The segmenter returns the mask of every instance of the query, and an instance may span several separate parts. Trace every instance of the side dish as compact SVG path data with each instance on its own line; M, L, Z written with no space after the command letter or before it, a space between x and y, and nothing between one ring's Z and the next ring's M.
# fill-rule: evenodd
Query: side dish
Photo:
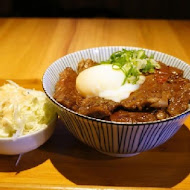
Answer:
M40 131L42 129L46 128L49 123L55 118L56 114L54 109L50 103L48 102L46 97L44 93L40 91L26 89L21 87L12 81L7 81L10 82L0 87L0 138L4 138L11 137L16 139L17 138L24 135L31 134L36 131Z
M146 55L144 50L124 50L113 53L108 60L97 63L90 59L85 60L81 60L78 64L77 72L68 66L60 75L60 78L55 87L54 99L58 102L68 108L81 114L96 118L120 122L145 122L165 119L182 113L187 110L190 102L190 80L183 78L183 71L177 68L165 65L165 63L157 62L151 54L150 58Z

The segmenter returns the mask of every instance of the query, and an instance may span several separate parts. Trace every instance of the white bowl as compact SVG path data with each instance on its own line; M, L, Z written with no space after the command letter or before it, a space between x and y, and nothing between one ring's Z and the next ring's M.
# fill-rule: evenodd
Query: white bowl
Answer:
M149 150L162 144L172 137L179 129L183 124L185 119L190 112L190 109L179 115L167 119L150 122L125 123L108 121L97 119L79 114L65 107L56 101L53 97L55 85L59 79L59 75L66 67L70 67L76 70L78 63L82 58L86 59L89 58L97 62L108 59L113 52L121 50L124 48L128 50L139 49L143 49L142 48L118 46L108 47L93 48L84 50L69 54L59 59L49 66L45 72L43 78L43 87L46 94L54 106L58 108L58 113L69 131L77 138L84 143L103 153L113 156L118 156L123 157L128 156L132 156L141 152ZM153 53L155 59L164 63L167 65L176 67L184 71L184 77L190 79L190 65L175 57L153 50L144 49L146 53L149 57Z
M21 136L14 140L13 138L0 138L0 154L9 155L14 155L21 154L27 152L28 152L37 148L43 144L50 138L53 133L55 127L56 119L57 121L57 116L54 118L53 118L49 125L45 128L35 132L31 134Z

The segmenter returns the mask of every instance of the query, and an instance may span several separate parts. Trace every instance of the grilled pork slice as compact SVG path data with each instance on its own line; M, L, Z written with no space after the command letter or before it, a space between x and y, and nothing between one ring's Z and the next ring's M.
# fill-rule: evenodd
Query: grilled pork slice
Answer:
M170 116L174 116L180 114L188 109L188 108L190 101L190 81L186 79L182 79L177 81L176 82L172 87L172 95L169 101L169 105L167 109L167 110L170 115Z
M168 95L162 92L162 88L163 84L156 81L155 75L148 75L150 76L146 76L146 80L145 81L140 87L138 90L130 94L129 98L128 98L121 101L121 105L126 109L131 110L140 110L140 111L145 107L151 107L152 104L154 108L155 107L167 107L168 105Z
M168 66L160 62L159 63L161 67L159 70L156 70L155 75L157 82L162 83L166 82L167 81L174 82L172 81L180 77L183 77L183 71L179 69L174 67Z
M157 120L156 115L154 113L144 112L130 112L122 110L120 110L114 113L110 116L111 121L122 122L144 122L153 121Z
M55 98L57 102L61 103L62 105L75 111L78 109L83 99L81 95L77 92L76 87L76 80L77 74L73 69L68 67L61 73L60 74L60 78L55 87L55 89L54 98Z
M90 59L85 59L87 60L82 59L78 64L77 73L79 73L86 69L96 65L97 65L99 64Z
M88 97L90 98L86 98L83 100L81 105L77 112L81 114L96 118L102 119L106 117L111 115L112 113L120 104L113 101L98 97Z

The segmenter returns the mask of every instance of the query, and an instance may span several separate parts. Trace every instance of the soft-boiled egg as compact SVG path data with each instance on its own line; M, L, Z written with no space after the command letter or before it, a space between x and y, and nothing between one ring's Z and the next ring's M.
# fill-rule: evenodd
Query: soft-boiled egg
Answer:
M80 73L79 74L76 80L76 87L78 91L82 96L86 97L90 97L97 96L117 102L119 102L124 99L128 98L131 93L137 90L140 86L145 80L145 76L140 76L140 78L137 84L131 84L126 82L126 83L122 85L123 81L124 81L125 77L124 73L120 70L113 69L111 64L103 64L91 67L85 70Z

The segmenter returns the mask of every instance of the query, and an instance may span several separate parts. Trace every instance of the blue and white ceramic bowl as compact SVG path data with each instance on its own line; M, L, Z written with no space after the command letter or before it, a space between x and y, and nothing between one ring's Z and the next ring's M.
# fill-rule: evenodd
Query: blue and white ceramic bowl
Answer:
M154 148L162 144L172 137L177 132L184 122L185 119L190 112L190 107L188 110L181 114L171 118L159 121L149 122L126 123L118 122L114 122L97 119L79 114L65 107L57 102L53 97L55 85L59 78L59 74L67 67L71 67L76 70L78 62L83 58L85 59L90 58L98 63L102 60L107 60L113 52L121 50L124 48L128 50L138 49L142 49L142 48L115 46L113 47L101 47L88 49L69 54L55 61L45 72L43 78L43 87L46 94L50 100L57 108L60 117L69 131L77 138L84 143L103 153L113 156L123 157L132 156L137 154ZM164 63L167 65L176 67L182 69L184 72L184 77L190 79L190 65L172 56L152 50L144 49L149 57L153 53L155 59Z

